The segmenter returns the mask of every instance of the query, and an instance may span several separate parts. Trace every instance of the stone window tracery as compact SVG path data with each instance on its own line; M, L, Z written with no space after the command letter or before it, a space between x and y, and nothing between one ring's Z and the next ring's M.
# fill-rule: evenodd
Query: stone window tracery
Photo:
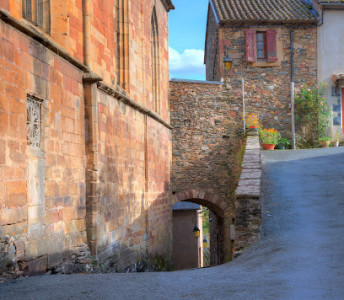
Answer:
M41 101L32 97L28 96L27 101L27 145L34 148L40 148L41 138Z

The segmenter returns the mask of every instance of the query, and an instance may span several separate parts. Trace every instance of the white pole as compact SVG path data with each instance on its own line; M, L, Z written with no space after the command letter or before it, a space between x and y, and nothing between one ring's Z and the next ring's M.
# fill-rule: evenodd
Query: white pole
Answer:
M245 110L245 87L244 83L245 85L245 81L243 77L242 78L242 90L243 106L243 128L245 133L246 128L245 113L246 115Z
M294 95L295 83L293 82L291 82L291 113L292 131L292 145L294 150L296 149L295 132L295 125L294 104Z

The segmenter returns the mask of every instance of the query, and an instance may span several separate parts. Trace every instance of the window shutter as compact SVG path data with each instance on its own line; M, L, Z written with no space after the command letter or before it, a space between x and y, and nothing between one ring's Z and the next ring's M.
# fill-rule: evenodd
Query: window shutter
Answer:
M255 39L256 31L251 29L249 30L247 30L245 34L246 34L246 60L249 62L255 62L256 60L256 54Z
M268 62L272 62L277 61L276 41L276 31L274 30L267 30L267 48L268 56L267 54Z

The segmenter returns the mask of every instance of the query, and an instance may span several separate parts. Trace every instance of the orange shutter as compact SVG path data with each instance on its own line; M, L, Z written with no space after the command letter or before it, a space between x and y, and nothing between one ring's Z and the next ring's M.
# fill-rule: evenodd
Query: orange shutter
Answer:
M246 60L249 62L255 62L256 60L256 38L255 40L256 31L251 29L249 30L247 30L245 34L246 34Z
M276 31L274 30L267 30L267 54L268 62L272 62L277 61L276 41Z

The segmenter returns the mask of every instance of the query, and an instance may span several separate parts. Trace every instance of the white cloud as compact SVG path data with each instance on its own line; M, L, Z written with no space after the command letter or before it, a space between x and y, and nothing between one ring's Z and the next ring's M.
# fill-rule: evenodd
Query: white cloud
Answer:
M185 77L189 76L190 77L204 77L205 73L204 56L204 51L200 49L187 49L182 53L180 53L174 49L170 47L169 50L169 54L170 62L169 62L171 77L176 77L180 78L181 76Z

